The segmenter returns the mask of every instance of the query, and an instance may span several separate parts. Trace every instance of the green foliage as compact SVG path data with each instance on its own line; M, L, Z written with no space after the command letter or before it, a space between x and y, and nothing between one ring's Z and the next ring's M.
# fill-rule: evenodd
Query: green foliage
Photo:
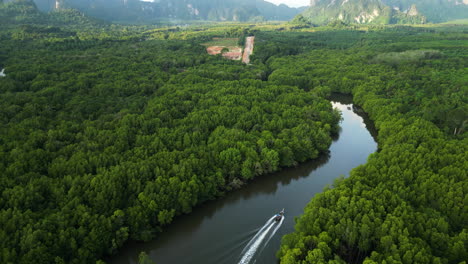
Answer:
M417 11L415 6L411 7L414 8L414 13L416 14L410 14L394 10L393 9L393 14L390 21L391 24L424 24L428 21L426 17L422 15Z
M295 17L294 18L294 19L289 22L290 24L297 25L308 25L310 24L308 20L301 14L300 14Z
M219 46L232 47L237 46L239 39L237 38L217 38L205 43L203 43L203 45L208 46Z
M462 0L442 0L444 1L436 0L322 0L313 2L313 4L304 12L299 16L304 16L310 23L321 25L325 25L335 20L341 20L347 23L368 24L423 24L427 22L438 23L453 20L466 18L468 10L468 5L464 4Z
M397 7L401 10L406 10L410 9L412 5L416 6L419 12L426 17L429 22L436 23L458 19L462 19L467 17L468 5L464 4L462 0L455 1L423 0L383 0L384 3L388 5L393 7Z
M146 252L141 252L139 255L138 263L141 264L154 264L154 263L147 254Z
M317 25L326 25L333 21L340 20L346 23L369 24L388 24L392 15L391 8L383 4L381 0L324 0L320 1L317 1L301 14L311 23Z
M374 58L373 62L378 63L385 63L389 65L395 66L401 64L406 64L412 62L420 62L421 60L428 59L440 58L444 55L440 51L436 50L409 50L411 51L397 52L383 53L379 54Z
M76 25L80 27L102 25L103 23L99 20L90 18L76 10L70 9L61 10L56 12L52 12L49 14L45 14L40 12L32 0L16 0L11 2L0 5L0 19L2 22L0 25L0 29L7 28L12 25L31 24L29 25L37 26L46 24L49 26L62 26L67 25L72 27Z
M468 23L468 19L456 19L458 20L453 20L442 23L442 24L455 25L467 25Z
M50 22L52 13L41 18L40 23L6 24L0 40L2 65L7 75L0 78L0 190L1 260L6 263L91 263L118 250L129 239L150 240L177 216L191 211L194 206L220 196L253 178L313 158L326 151L331 143L331 134L338 130L339 113L333 110L330 103L318 94L308 92L297 87L265 81L267 70L265 65L249 66L208 55L202 45L212 33L190 32L190 36L177 32L165 39L151 39L146 27L80 24L59 27Z
M461 263L468 258L467 237L468 210L466 206L467 152L468 140L466 130L468 119L466 78L468 53L458 45L456 31L448 32L446 36L435 32L421 32L414 34L411 28L392 28L387 31L370 32L365 34L353 33L361 39L351 43L351 47L344 50L315 47L309 47L312 51L289 57L271 57L266 61L270 70L269 81L279 84L292 82L296 85L308 87L327 87L333 91L353 94L355 103L363 107L374 121L379 133L379 152L370 156L367 163L353 170L349 178L336 183L334 187L315 197L307 206L304 213L296 222L295 232L284 237L278 255L282 263L402 263ZM257 49L261 54L263 49L269 49L268 44L258 44ZM334 31L334 35L349 34L345 31ZM394 45L381 45L391 39ZM321 35L313 32L312 37Z
M230 27L226 24L186 29L109 25L78 18L74 12L41 14L27 0L1 5L0 57L7 76L0 78L0 222L1 260L6 263L90 263L119 249L127 239L150 240L178 215L190 212L195 205L216 198L254 178L316 157L329 148L332 134L337 134L340 114L323 98L333 92L352 93L356 102L370 115L379 130L379 152L371 156L368 163L355 169L349 179L337 181L335 187L314 198L297 222L296 232L285 237L279 255L283 263L354 262L457 263L467 259L466 154L467 150L466 41L465 28L368 27L364 30L314 29L318 32L280 32L288 26L265 26L268 30L258 31L252 66L207 55L202 44L216 36L223 37L226 32L250 34L245 25Z
M334 28L344 28L350 25L341 20L334 20L330 22L329 22L327 26Z

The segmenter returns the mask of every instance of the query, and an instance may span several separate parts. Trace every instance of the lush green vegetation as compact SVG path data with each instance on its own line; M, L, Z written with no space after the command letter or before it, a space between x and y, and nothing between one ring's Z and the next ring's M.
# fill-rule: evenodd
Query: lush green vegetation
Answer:
M299 33L291 34L277 41L258 41L256 60L266 62L271 73L268 80L273 83L293 85L314 91L332 91L353 94L355 103L361 105L374 121L379 133L379 152L372 155L367 164L354 169L348 179L337 181L335 185L313 199L297 222L295 232L284 237L279 255L282 263L462 263L468 258L468 213L467 150L468 142L466 128L468 121L467 51L468 35L446 28L439 33L439 29L394 27L384 31L366 32L337 31L321 46L312 44L330 34L325 32L311 34ZM275 40L280 35L263 33L263 39ZM311 43L305 49L302 43ZM287 53L300 55L282 56Z
M187 29L106 25L73 11L40 14L27 0L13 4L0 4L0 68L5 68L6 77L0 77L0 221L1 259L3 263L90 263L115 252L128 239L148 240L154 237L177 215L190 212L195 205L218 197L255 177L316 157L328 148L340 116L324 98L332 92L350 93L374 121L379 131L379 152L370 157L368 163L353 170L349 179L337 181L333 188L314 198L297 221L296 232L285 237L278 255L283 263L460 263L468 258L467 115L467 27L393 27L334 24L324 29L290 25L263 25L246 30L246 25L199 26ZM257 38L255 52L250 66L206 54L203 44L215 37L242 37L254 33ZM148 261L147 255L141 254L142 261Z
M401 10L406 10L410 9L412 5L416 6L418 11L427 18L429 22L435 23L439 23L445 21L463 18L467 18L468 5L463 4L463 0L400 0L381 0L386 4L391 7L397 7Z
M338 20L347 23L370 24L423 24L427 22L432 23L439 23L452 20L467 18L468 6L463 0L311 0L311 6L306 11L299 15L302 20L318 25L325 25L333 21Z
M50 22L50 16L37 13L26 1L14 4L0 5L0 14L5 14L13 22L2 25L0 66L5 67L6 77L0 77L0 194L0 238L2 263L91 263L115 251L128 239L147 240L153 238L177 215L190 212L193 206L218 197L258 175L266 174L314 158L328 149L332 134L337 132L340 116L324 98L295 87L266 81L267 71L264 65L250 66L207 55L202 43L209 37L223 37L223 31L209 34L203 30L197 38L195 32L188 40L184 32L175 31L166 38L152 38L145 27L135 30L130 27L88 24L62 27ZM20 15L27 9L36 20L28 21Z
M237 38L216 38L212 40L202 44L205 46L221 46L230 47L234 47L238 45L239 39Z
M467 25L468 23L468 19L460 19L456 20L448 21L441 24L457 25Z

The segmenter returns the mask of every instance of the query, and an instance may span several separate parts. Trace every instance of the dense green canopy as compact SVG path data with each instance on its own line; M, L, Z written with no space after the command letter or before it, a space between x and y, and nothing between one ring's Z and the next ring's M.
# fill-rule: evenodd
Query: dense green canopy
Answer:
M292 32L281 26L258 30L226 25L192 29L125 26L104 24L72 11L41 14L27 1L0 5L0 64L7 76L0 78L0 238L2 263L91 263L117 251L127 239L147 240L153 238L178 215L190 212L195 205L218 197L258 176L317 157L328 149L332 134L337 134L340 115L325 98L332 92L350 93L374 121L379 133L379 152L369 157L368 163L353 170L350 177L337 183L313 199L297 222L295 233L285 236L278 255L283 263L460 263L468 258L467 105L467 72L466 27L376 27L354 28L346 25L309 32ZM208 56L202 44L214 37L241 37L247 33L257 35L252 65L225 60L220 56Z
M292 84L302 87L314 87L334 91L353 94L355 103L361 106L375 122L378 132L379 152L370 156L368 163L353 170L349 179L339 181L330 189L312 199L297 222L295 232L284 237L279 255L282 263L461 263L468 258L468 173L466 126L468 122L467 85L467 61L466 40L457 40L461 35L454 33L447 34L427 33L422 29L415 35L403 30L393 33L379 32L364 34L354 42L354 46L343 51L322 49L295 56L283 57L270 57L267 61L272 72L268 80L278 84ZM358 37L360 33L335 32L338 34L353 34ZM394 38L390 45L380 44Z
M263 81L267 71L264 66L248 66L216 56L209 56L201 44L206 41L206 36L185 40L156 40L133 28L85 23L63 28L50 22L50 16L35 13L33 24L17 15L31 6L7 4L0 14L9 13L12 23L4 24L0 44L2 49L0 66L5 67L6 77L0 77L0 192L1 258L3 263L90 263L116 251L128 239L148 240L152 238L177 215L190 212L193 206L218 197L255 177L317 157L329 147L332 134L337 132L340 114L323 98L295 87Z

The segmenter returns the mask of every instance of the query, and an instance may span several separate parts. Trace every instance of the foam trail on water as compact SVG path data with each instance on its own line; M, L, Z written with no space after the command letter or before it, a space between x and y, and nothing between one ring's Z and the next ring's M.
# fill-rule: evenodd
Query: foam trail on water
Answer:
M262 252L263 250L268 244L272 238L281 226L285 218L284 216L283 216L279 223L278 223L276 227L271 233L271 234L267 240L264 244L264 245L261 250Z
M227 263L226 260L231 259L233 255L237 255L237 253L245 247L245 246L252 238L262 227L259 227L235 236L231 239L228 238L227 241L220 242L213 245L213 247L208 247L204 249L203 254L209 258L213 257L213 261L209 262L216 263ZM222 252L221 254L217 254L216 252ZM230 245L235 245L231 248ZM227 251L226 248L230 248Z
M264 225L256 234L248 243L244 248L241 253L242 254L243 254L247 251L246 250L250 248L250 247L262 233L269 225L271 222L276 216L274 216L267 220L267 221Z
M272 222L261 232L260 233L256 239L255 240L255 236L253 240L255 241L251 244L250 248L247 251L243 256L239 263L240 264L248 264L254 255L261 243L263 241L270 230L275 224L275 222Z

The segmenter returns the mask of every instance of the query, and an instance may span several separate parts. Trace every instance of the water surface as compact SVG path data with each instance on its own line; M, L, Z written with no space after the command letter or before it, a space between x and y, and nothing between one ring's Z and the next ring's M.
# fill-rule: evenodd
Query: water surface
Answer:
M333 106L342 111L343 117L340 134L333 142L327 155L323 155L316 160L307 162L295 168L286 169L280 172L260 177L251 182L240 189L230 193L226 196L215 201L211 201L195 208L191 214L180 216L170 225L153 241L145 243L139 242L129 242L120 251L118 255L112 257L110 263L119 264L137 263L139 253L144 250L156 264L228 264L239 263L244 254L243 250L259 230L276 213L284 207L286 212L284 221L269 242L265 244L269 235L260 243L249 263L264 264L271 264L277 262L275 255L280 245L281 236L294 231L294 218L302 214L305 206L315 194L320 193L327 184L332 184L335 178L341 175L348 176L350 170L366 162L367 156L377 150L377 144L373 136L375 131L363 112L353 106L350 97L346 97L335 95L332 99ZM276 226L272 226L268 233L272 233Z

